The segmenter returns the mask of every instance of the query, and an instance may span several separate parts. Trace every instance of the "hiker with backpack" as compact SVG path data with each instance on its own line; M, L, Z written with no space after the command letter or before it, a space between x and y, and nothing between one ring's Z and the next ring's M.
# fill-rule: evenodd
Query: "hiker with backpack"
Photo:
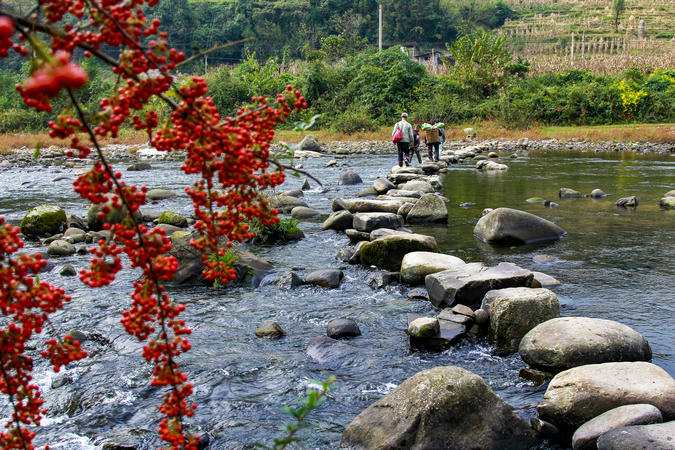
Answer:
M410 144L414 142L414 136L412 126L407 120L408 114L404 112L401 115L401 120L395 124L394 129L392 132L392 141L397 145L398 155L398 163L399 167L403 167L404 161L406 166L410 166L410 157L409 153L410 149Z
M440 130L443 129L435 126L439 121L434 120L431 125L431 127L427 127L425 131L425 136L424 140L427 147L429 160L434 161L439 161L439 149L441 141L440 134Z

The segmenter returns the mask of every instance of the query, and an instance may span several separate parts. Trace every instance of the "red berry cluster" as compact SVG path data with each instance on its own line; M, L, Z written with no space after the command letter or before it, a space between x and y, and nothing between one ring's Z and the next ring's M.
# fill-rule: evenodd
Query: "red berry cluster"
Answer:
M27 104L42 110L50 110L49 99L65 88L69 90L76 116L65 112L49 123L51 137L70 138L70 146L83 159L95 148L101 161L74 182L75 192L101 207L100 218L104 220L113 209L125 208L127 216L121 223L103 225L113 236L93 249L90 268L81 272L80 279L92 288L110 284L121 267L121 253L125 254L142 275L134 284L131 307L123 313L121 321L127 332L146 342L142 356L154 366L152 385L168 387L159 411L166 416L159 425L159 435L174 448L196 449L198 437L185 432L184 418L192 415L197 405L187 402L193 388L177 363L177 358L191 347L186 337L191 331L179 317L185 307L169 299L162 283L174 276L177 266L175 258L166 255L172 245L161 230L149 230L134 219L145 198L146 187L127 186L104 158L97 141L98 137L117 137L121 125L128 122L137 130L146 130L155 148L166 151L186 150L186 157L182 169L189 174L200 174L202 179L186 190L193 202L200 236L191 243L204 252L205 278L227 283L235 278L232 261L224 257L232 242L253 237L246 223L253 218L266 225L278 221L277 213L261 195L262 190L282 184L284 172L270 170L268 158L275 125L282 121L293 111L307 107L304 97L290 86L271 103L264 97L255 97L233 117L222 118L207 92L206 81L197 77L180 82L170 74L184 58L183 54L168 46L166 33L159 31L159 20L147 21L142 8L156 4L157 0L100 1L68 0L39 0L45 23L32 23L25 18L15 17L11 22L42 59L39 67L23 85L17 87ZM86 57L97 57L109 64L123 81L117 91L100 102L100 112L85 117L72 91L86 83L86 73L69 57L79 47ZM60 346L49 340L45 355L56 361L69 362L73 345L67 338ZM173 109L169 124L159 127L157 113L146 109L152 98L159 98ZM52 39L47 51L29 33L36 27ZM102 46L118 48L116 61L101 52ZM83 144L79 137L82 133L89 134L92 146ZM0 42L4 35L12 36L14 29L4 31L0 19Z
M0 432L0 448L31 448L30 443L35 433L29 430L25 425L39 425L41 416L45 412L38 387L31 383L32 360L24 354L26 343L33 335L41 333L49 315L62 308L64 303L70 300L63 290L44 282L38 282L28 274L37 272L48 263L38 255L34 256L23 255L13 258L13 254L23 247L23 241L18 237L19 229L4 223L4 219L0 217L0 301L0 310L5 318L4 325L0 330L0 392L8 396L14 411L5 427L7 431ZM61 367L86 356L86 352L81 349L78 341L73 340L72 335L67 335L62 339L53 338L46 341L47 350L41 354L50 359L54 370L58 372Z

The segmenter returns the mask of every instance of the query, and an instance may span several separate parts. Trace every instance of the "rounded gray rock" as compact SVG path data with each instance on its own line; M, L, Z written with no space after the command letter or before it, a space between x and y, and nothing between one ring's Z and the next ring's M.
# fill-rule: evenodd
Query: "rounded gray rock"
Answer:
M648 404L633 404L622 406L609 410L585 423L576 430L572 438L572 448L575 450L588 450L597 448L597 440L599 436L618 428L633 425L644 425L657 423L661 423L663 419L661 412L655 406Z
M48 256L69 256L75 253L75 247L70 243L64 240L60 239L56 240L49 244L47 251Z
M643 336L631 328L618 322L602 319L582 317L563 317L553 319L538 325L528 332L522 339L518 350L523 360L531 366L545 371L556 372L578 366L608 362L629 361L650 361L652 353L649 344Z
M327 336L334 339L339 339L343 337L353 337L361 335L361 331L357 324L354 320L350 319L335 319L330 321L327 325Z
M339 185L354 185L364 183L358 173L350 170L342 174L339 179Z
M283 330L275 321L271 320L266 320L259 326L255 333L256 337L260 337L277 338L285 336L285 332Z
M557 239L566 234L564 230L552 222L527 212L509 208L498 208L481 217L475 226L473 232L476 237L488 243L529 243L547 240Z

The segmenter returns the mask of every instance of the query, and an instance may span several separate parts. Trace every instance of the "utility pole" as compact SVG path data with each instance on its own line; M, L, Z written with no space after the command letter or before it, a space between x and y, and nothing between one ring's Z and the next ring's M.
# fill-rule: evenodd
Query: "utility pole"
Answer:
M378 3L379 21L379 32L378 37L379 51L382 51L383 47L383 8L382 3Z

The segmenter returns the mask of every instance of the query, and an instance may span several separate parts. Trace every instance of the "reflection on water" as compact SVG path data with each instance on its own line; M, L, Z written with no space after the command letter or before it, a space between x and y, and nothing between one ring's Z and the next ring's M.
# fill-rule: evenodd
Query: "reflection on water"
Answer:
M300 224L307 238L289 245L251 249L283 270L340 267L346 273L341 287L331 291L309 286L286 292L270 286L259 288L212 289L196 286L170 288L172 296L188 305L184 318L192 328L192 349L180 362L195 386L194 400L200 405L190 425L198 433L209 432L214 439L213 448L240 448L255 441L269 443L289 419L279 407L294 404L312 380L337 375L336 387L325 404L311 416L312 425L301 447L336 448L343 429L360 411L418 371L440 365L459 365L484 377L490 386L527 418L546 390L519 379L517 373L524 365L518 356L497 357L488 343L468 340L443 353L410 351L405 333L405 313L433 313L429 303L407 300L405 286L373 291L364 280L373 269L346 265L334 259L335 253L349 242L342 234L321 231L320 221ZM415 231L436 236L441 250L467 260L495 264L504 260L552 275L563 283L555 289L563 305L562 315L583 315L618 320L643 333L652 345L655 363L675 374L673 315L675 211L659 210L658 199L675 186L675 162L672 158L647 159L630 155L574 155L552 153L505 161L511 168L505 173L487 174L476 172L469 163L454 168L443 178L449 211L448 225L414 226ZM57 268L42 277L65 287L74 299L53 321L62 331L77 329L99 337L83 343L92 357L57 375L37 357L36 380L44 390L50 413L36 439L36 444L52 443L55 448L97 448L105 441L136 444L141 448L156 448L157 409L161 392L147 385L150 370L141 360L139 343L124 333L118 320L129 303L130 281L139 275L127 270L112 286L94 291L84 288L77 280L58 276L59 268L67 262L81 268L87 263L78 256L56 260ZM0 181L0 213L16 224L30 207L43 203L59 203L70 213L86 215L86 206L72 191L71 181L51 181L60 174L74 178L75 169L54 167L3 171ZM515 207L554 221L569 233L561 240L537 245L497 247L480 243L471 232L484 207ZM348 167L357 170L366 183L389 170L396 156L356 156L345 159L336 167L324 168L326 158L303 161L304 167L326 184L305 193L305 201L326 216L333 197L352 197L365 186L338 186L337 179ZM331 318L355 318L364 334L347 342L354 347L354 356L337 364L321 366L309 361L303 352L311 338L323 334ZM126 181L174 190L179 196L152 206L186 213L190 212L182 187L192 180L179 172L177 163L159 162L151 172L125 172ZM282 340L266 340L253 337L258 324L271 317L288 333ZM601 200L581 199L559 200L556 195L562 186L588 193L598 187L611 195ZM640 206L634 210L616 208L613 202L629 194L640 197ZM525 201L533 196L558 201L557 209ZM298 188L302 180L290 177L284 189ZM6 417L6 403L0 403L0 409ZM534 255L551 256L535 260Z

